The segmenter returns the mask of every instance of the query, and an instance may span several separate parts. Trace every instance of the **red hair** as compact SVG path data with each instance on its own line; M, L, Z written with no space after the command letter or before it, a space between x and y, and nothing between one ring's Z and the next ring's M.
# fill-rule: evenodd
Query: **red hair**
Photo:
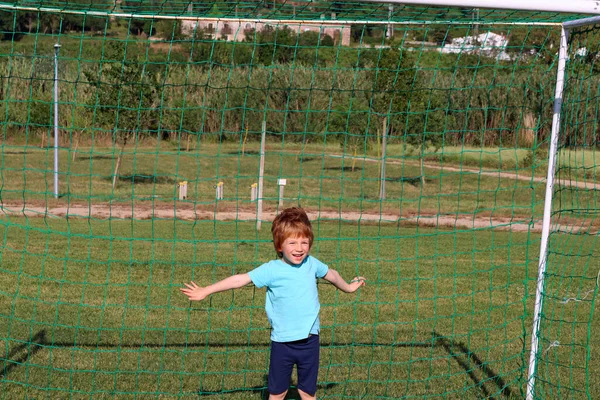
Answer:
M312 247L314 236L311 223L306 213L302 208L296 207L292 207L283 210L274 220L271 229L275 249L280 257L282 256L280 250L285 240L291 237L305 237L309 239L309 248Z

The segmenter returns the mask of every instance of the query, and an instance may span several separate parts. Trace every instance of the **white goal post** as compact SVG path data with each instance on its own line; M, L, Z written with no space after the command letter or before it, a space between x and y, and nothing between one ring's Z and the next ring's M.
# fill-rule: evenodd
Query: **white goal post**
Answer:
M565 70L568 57L568 39L570 30L579 27L600 23L600 17L590 17L566 22L562 24L557 75L553 116L551 140L549 152L548 172L544 208L543 222L536 293L529 366L528 371L527 389L526 400L533 400L535 396L535 388L537 364L539 349L539 332L543 300L544 279L547 264L548 248L552 209L552 196L556 165L556 157L558 144L565 77ZM600 3L595 1L588 1L598 7Z

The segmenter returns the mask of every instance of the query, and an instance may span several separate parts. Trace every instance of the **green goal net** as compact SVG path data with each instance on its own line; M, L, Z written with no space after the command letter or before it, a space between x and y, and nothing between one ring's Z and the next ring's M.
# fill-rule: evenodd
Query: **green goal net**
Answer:
M540 316L538 365L536 392L540 398L593 398L598 385L594 377L597 373L593 364L594 348L598 343L599 338L594 331L597 323L593 318L600 275L598 259L600 253L597 248L598 236L598 176L596 170L598 163L598 55L598 25L591 24L570 29L565 76L565 89L563 97L561 132L557 144L556 175L553 196L552 225L550 229L545 285L543 293L544 306ZM578 377L585 378L585 382L577 383Z
M346 277L366 276L367 286L348 296L320 280L321 354L317 397L347 399L533 397L542 398L592 398L600 386L594 310L598 287L597 157L599 90L597 26L576 27L570 33L545 272L540 313L534 312L548 171L562 24L586 16L544 12L326 1L69 1L0 2L0 290L1 398L165 398L266 399L270 343L264 291L251 286L190 304L178 289L191 279L203 286L236 273L247 272L275 257L269 224L281 208L302 205L312 220L316 239L311 253ZM535 392L527 392L534 317L540 322L534 333ZM293 379L288 398L299 398Z

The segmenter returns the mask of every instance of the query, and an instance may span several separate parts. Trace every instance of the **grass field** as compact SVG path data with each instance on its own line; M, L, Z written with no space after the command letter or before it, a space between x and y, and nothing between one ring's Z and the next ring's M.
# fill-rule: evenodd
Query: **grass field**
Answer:
M425 185L421 186L419 157L400 145L390 145L386 165L386 199L380 202L379 195L381 165L375 148L356 156L342 152L338 145L303 145L268 143L265 171L264 207L276 210L278 202L277 178L287 178L284 194L284 205L300 204L309 208L343 212L392 213L402 217L414 215L428 216L445 215L470 218L508 217L526 221L539 221L542 215L545 186L546 162L541 160L526 167L518 167L519 160L527 156L526 150L470 149L446 148L441 159L434 152L425 160ZM0 177L1 199L4 203L42 204L49 207L81 203L160 204L173 207L173 201L178 198L177 183L188 181L187 204L212 209L215 205L215 184L224 181L224 199L219 202L220 209L236 210L243 208L254 210L256 205L250 201L250 186L258 181L260 156L258 143L249 143L244 147L235 143L218 144L198 143L189 151L181 150L170 142L159 142L152 146L131 146L126 148L121 164L116 189L111 188L119 151L112 147L80 147L73 161L73 149L60 149L59 183L60 200L46 194L53 192L54 150L32 146L4 145L0 157ZM589 150L586 154L564 151L559 159L559 178L571 182L594 181L596 167L584 166L595 161L595 153ZM566 202L595 203L595 189L573 191L565 190L560 194Z
M215 295L205 302L191 304L177 291L182 282L192 280L206 284L234 273L247 271L274 256L267 227L258 234L251 223L200 221L119 221L8 218L0 227L2 242L0 294L1 325L0 334L5 353L2 398L146 398L152 397L263 398L268 360L269 327L264 314L264 291L251 287ZM379 398L418 397L479 398L494 395L521 399L526 376L539 237L525 233L400 228L393 225L345 224L317 221L315 227L319 236L312 253L349 278L360 273L368 278L368 285L355 295L340 294L332 286L321 283L322 354L319 398ZM579 351L576 344L585 343L589 330L572 326L564 309L557 328L564 335L573 332L571 345L556 348L567 357L554 366L553 350L542 355L544 375L561 378L563 390L577 398L577 393L564 388L565 382L575 388L585 386L586 378L597 388L595 366ZM579 311L580 322L590 317L589 306L573 302L567 306ZM572 265L570 273L589 274L584 265ZM568 363L578 364L582 369L565 369ZM594 347L588 349L593 359L599 355ZM582 244L597 257L599 252Z
M209 37L213 28L189 38L168 28L172 2L111 2L106 17L93 12L102 4L65 4L4 4L0 53L0 107L4 116L0 153L0 399L266 399L270 331L264 309L265 291L249 286L191 304L179 291L191 279L202 285L254 268L275 257L267 221L281 208L277 179L287 178L282 206L303 205L314 219L316 241L311 253L345 276L365 275L368 285L350 296L320 280L322 343L318 397L326 399L523 399L526 391L548 166L548 147L552 121L561 121L552 215L537 356L536 399L593 399L600 390L600 325L594 317L599 284L600 237L597 132L597 66L593 66L597 35L593 29L571 30L564 92L554 106L559 24L570 16L434 8L370 6L340 2L274 2L187 5L176 16L239 16L247 21L278 22L269 34L248 30L245 42ZM494 30L512 41L506 49L512 61L466 48L459 54L444 54L426 41L447 42L481 29ZM303 22L322 19L352 24L351 45L332 45L279 29L284 23L281 16ZM262 231L255 228L258 203L250 200L251 185L259 181L259 138L262 121L268 122ZM54 198L54 151L50 142L53 116L60 127L59 197ZM58 72L59 113L52 112L54 70ZM188 198L178 201L178 183L188 181ZM384 164L379 133L390 132ZM422 140L437 144L423 151L408 144ZM215 200L215 184L224 183L224 199ZM385 170L386 199L380 199L382 166ZM157 28L152 38L138 17ZM122 156L115 138L129 141ZM288 399L300 398L293 388Z
M545 183L528 179L546 168L542 165L520 169L503 169L489 161L477 168L473 167L477 156L474 151L464 151L464 157L474 160L470 168L459 159L454 162L428 161L425 169L426 185L420 185L420 165L417 156L405 153L401 146L391 146L386 163L386 201L379 201L380 165L376 154L344 155L338 146L301 146L268 144L265 174L265 207L276 207L278 200L277 178L287 178L284 195L286 202L326 210L377 212L395 212L401 215L416 214L479 215L513 216L528 218L541 216ZM1 156L2 171L0 181L3 202L43 202L52 205L78 202L137 201L173 202L177 197L177 182L188 181L188 200L197 205L213 205L215 200L215 184L220 181L224 182L224 200L220 203L226 208L250 207L250 186L258 181L259 151L257 143L247 144L243 155L239 144L200 144L192 151L181 151L166 141L153 147L127 147L122 161L116 190L112 190L112 180L119 151L109 147L90 147L78 149L76 161L68 149L60 150L60 200L56 201L46 195L53 192L53 149L41 149L31 146L5 146ZM498 174L506 171L519 174L521 179ZM495 156L506 159L507 155L499 151ZM491 175L477 174L482 170L491 171ZM493 156L485 153L486 159Z
M165 398L192 397L232 399L264 398L269 351L269 329L264 310L264 291L251 287L216 295L204 302L189 304L177 289L187 280L208 284L232 274L247 271L274 257L268 223L258 232L252 222L205 220L28 217L10 212L0 217L0 340L4 348L1 398ZM349 296L321 282L322 355L319 382L319 398L523 398L526 383L539 248L539 233L459 227L426 228L415 224L317 219L313 222L317 240L312 253L348 278L358 274L368 277L368 286ZM379 201L379 165L376 148L358 156L344 154L338 145L268 144L265 178L266 209L277 209L277 177L287 178L284 206L301 204L310 211L366 212L426 216L454 215L472 220L502 217L539 221L543 207L545 160L519 167L526 151L446 148L442 157L432 154L426 158L426 186L420 186L420 159L401 145L390 145L386 167L387 199ZM74 161L70 149L60 149L60 199L52 198L53 149L4 143L0 155L0 201L5 205L43 206L122 204L133 209L184 204L208 208L215 207L214 184L225 182L225 199L218 203L219 210L253 209L249 186L258 180L258 145L224 144L198 143L187 152L168 142L126 148L116 190L112 190L112 178L118 151L110 147L81 146ZM586 398L600 386L594 302L597 290L597 235L560 229L552 234L541 332L538 395L544 398ZM597 190L558 186L555 195L560 211L555 217L570 213L573 226L593 225ZM562 153L558 166L575 181L595 176L595 153ZM188 200L175 204L178 181L189 181Z

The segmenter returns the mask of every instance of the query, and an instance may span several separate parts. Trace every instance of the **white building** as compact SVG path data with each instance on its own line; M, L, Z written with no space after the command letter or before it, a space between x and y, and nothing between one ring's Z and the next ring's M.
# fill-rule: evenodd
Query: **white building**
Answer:
M492 57L496 57L501 60L510 60L510 55L505 51L509 41L505 36L490 32L486 32L476 36L470 36L455 38L449 43L445 44L441 50L442 53L480 54Z

